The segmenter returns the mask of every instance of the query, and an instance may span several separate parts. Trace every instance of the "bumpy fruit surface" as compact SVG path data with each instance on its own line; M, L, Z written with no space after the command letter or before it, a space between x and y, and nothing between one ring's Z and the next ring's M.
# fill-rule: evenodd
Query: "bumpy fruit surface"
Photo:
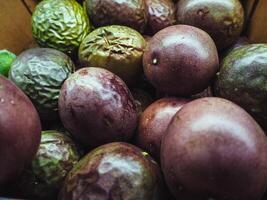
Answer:
M142 69L142 59L143 53L146 43L143 37L135 30L125 26L111 25L113 26L108 26L99 28L90 33L83 41L79 49L79 59L83 66L92 67L98 67L105 68L114 73L124 80L126 83L131 84L136 81Z
M42 132L41 143L38 151L30 167L25 170L22 176L19 181L19 187L25 197L33 199L54 199L62 185L65 178L68 173L79 160L80 155L74 142L67 136L60 132L52 130Z
M130 27L140 32L144 31L146 23L145 4L143 0L85 0L85 4L87 11L87 13L94 26L98 27L110 25L122 25Z
M9 74L9 78L27 94L30 98L36 107L42 119L48 120L56 118L58 107L58 103L59 93L62 85L64 81L74 70L74 64L68 56L61 52L53 49L43 48L37 48L33 49L30 49L22 53L17 58L12 64Z
M33 36L41 46L53 48L69 54L75 53L79 46L81 42L90 31L90 26L88 18L85 11L79 3L74 0L45 0L38 4L32 16L32 28Z
M142 200L162 200L166 198L163 192L164 191L159 167L156 162L151 159L149 155L133 145L125 143L110 143L97 148L85 156L73 169L66 178L64 185L59 196L59 200L84 200L88 199L105 200L113 199Z

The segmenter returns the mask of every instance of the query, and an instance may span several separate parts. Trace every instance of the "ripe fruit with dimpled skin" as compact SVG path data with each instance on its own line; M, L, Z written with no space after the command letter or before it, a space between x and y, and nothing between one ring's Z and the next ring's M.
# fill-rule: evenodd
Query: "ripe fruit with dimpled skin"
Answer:
M0 158L1 162L0 169L0 185L6 184L7 182L15 180L20 174L25 167L30 164L36 153L37 152L40 141L41 126L39 117L35 108L32 103L26 95L17 87L9 80L0 75Z
M220 51L232 45L237 39L241 33L243 28L244 20L244 11L242 6L239 0L180 0L177 4L177 23L191 25L199 28L207 32L213 39L219 51Z
M174 25L166 28L158 32L150 41L144 53L143 60L144 71L147 78L160 92L170 94L172 95L187 96L201 92L209 86L218 69L219 63L217 50L213 41L207 33L195 27L184 25Z
M168 132L163 139L161 149L161 164L165 179L168 186L177 199L188 199L192 200L207 199L246 200L259 200L267 187L267 139L264 133L260 127L248 113L240 107L229 101L221 98L207 97L190 102L184 106L173 118L168 128Z
M90 24L86 13L81 5L75 0L46 0L39 3L35 9L32 16L32 30L33 36L41 47L48 47L59 50L70 55L74 55L78 49L79 46L82 41L90 31Z
M168 126L172 118L176 113L178 111L182 108L182 106L190 101L190 99L185 99L179 98L169 97L167 98L163 98L156 101L149 106L143 113L140 118L139 122L138 131L136 135L136 139L135 144L149 153L154 158L158 161L160 160L160 153L161 141L167 131Z
M85 0L85 6L88 15L95 27L98 27L110 25L122 25L130 27L142 33L144 31L147 21L145 10L145 4L143 0Z
M60 92L59 105L59 111L61 120L65 128L80 142L89 149L93 148L106 143L117 141L129 141L132 137L134 131L137 124L137 112L134 100L129 90L124 82L117 76L106 69L90 67L92 68L83 68L77 71L68 78L64 83Z
M157 164L149 155L133 145L126 143L111 143L98 147L86 155L73 169L66 178L65 183L59 195L59 200L84 200L88 199L103 200L117 199L138 200L162 200L169 199L165 190L159 166Z
M147 20L148 20L146 29L146 33L149 34L154 34L162 29L175 24L176 20L175 13L175 4L171 1L173 0L145 0Z

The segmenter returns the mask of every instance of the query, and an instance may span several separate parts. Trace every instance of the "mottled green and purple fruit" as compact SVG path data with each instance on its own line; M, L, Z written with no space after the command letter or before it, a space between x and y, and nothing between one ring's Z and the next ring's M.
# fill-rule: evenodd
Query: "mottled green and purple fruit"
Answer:
M137 200L159 200L168 199L162 180L160 169L156 162L145 152L138 148L128 143L111 143L98 147L85 156L73 169L68 175L59 196L59 200L84 200L89 199L106 200L113 199L120 200L118 199Z
M53 49L45 48L33 48L25 51L18 56L16 60L12 63L11 68L9 72L9 79L11 80L27 94L30 98L39 112L41 119L46 120L52 120L57 118L58 104L59 93L63 83L74 70L75 67L72 61L68 56L61 52Z
M267 127L267 89L266 85L267 77L267 44L250 44L235 49L230 52L222 61L220 66L220 70L217 75L217 79L215 85L215 94L222 97L230 100L236 103L242 107L246 110L266 129Z
M67 136L60 132L52 130L42 131L41 143L37 153L29 168L25 169L17 184L22 193L24 197L32 199L42 199L44 200L51 199L49 200L56 199L58 193L62 185L64 180L68 173L79 160L80 156L77 148L74 142Z

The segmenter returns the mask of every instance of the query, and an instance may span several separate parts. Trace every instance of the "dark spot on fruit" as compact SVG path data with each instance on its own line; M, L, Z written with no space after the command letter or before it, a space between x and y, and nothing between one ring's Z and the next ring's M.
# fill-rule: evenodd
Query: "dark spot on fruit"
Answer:
M80 69L79 74L84 76L88 74L88 71L84 69L85 70L81 70Z
M103 120L105 125L109 127L111 127L114 121L113 121L112 117L111 117L107 115L103 117L105 118Z
M197 11L197 15L201 17L201 18L205 18L205 17L209 12L208 8L202 8L198 10Z
M74 111L73 107L70 108L71 114L74 118L76 118L75 109Z

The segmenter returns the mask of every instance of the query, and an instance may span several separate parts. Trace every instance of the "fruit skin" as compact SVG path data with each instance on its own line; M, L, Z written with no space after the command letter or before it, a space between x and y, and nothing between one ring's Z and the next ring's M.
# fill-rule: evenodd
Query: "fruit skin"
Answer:
M22 52L12 64L9 74L9 78L28 95L34 104L43 120L53 120L57 118L58 106L58 100L61 87L65 79L73 72L75 67L73 63L69 57L63 53L59 51L53 49L45 48L35 48Z
M88 15L92 23L97 27L105 26L110 25L122 25L130 27L142 33L144 31L147 21L145 11L145 4L143 0L85 0L85 6Z
M220 62L222 62L223 58L227 56L230 52L237 48L244 46L248 44L250 44L250 42L248 38L244 36L240 37L236 40L236 41L231 47L220 53Z
M25 170L18 183L17 182L18 186L26 198L35 199L55 199L63 183L65 178L68 173L79 160L80 156L77 148L74 142L67 136L60 132L53 130L48 130L46 131L42 131L41 142L37 154L32 162L30 167Z
M77 51L79 46L82 41L90 31L90 24L88 18L84 9L79 3L74 0L46 0L38 4L32 16L32 30L33 36L41 47L49 47L63 52L69 54L73 54Z
M6 78L8 75L8 73L10 69L10 67L12 63L16 58L16 55L11 52L7 50L0 50L0 74L4 75Z
M24 167L28 165L32 160L37 152L40 141L41 125L39 117L36 110L31 102L27 96L17 87L9 80L0 75L0 144L0 158L1 162L0 169L0 187L4 184L17 178L22 171Z
M190 101L190 99L177 98L171 97L167 97L158 100L153 103L145 110L141 116L139 121L138 132L137 132L135 144L149 153L154 158L158 161L160 161L160 153L161 141L163 137L166 133L168 126L172 118L182 107L182 106Z
M114 73L124 80L128 85L132 85L136 80L140 74L142 69L142 60L143 52L145 48L146 44L145 39L136 31L128 27L116 25L101 27L95 30L88 35L82 42L79 49L79 58L80 62L83 67L98 67L105 68Z
M138 115L139 117L145 109L153 102L153 99L149 93L148 93L144 90L137 88L133 88L132 90L131 88L131 93L135 101L136 106Z
M95 149L85 156L74 168L67 177L58 199L61 200L77 200L92 199L103 200L116 199L139 200L154 200L165 199L163 195L163 190L160 169L156 162L151 159L151 157L140 149L128 143L109 143Z
M175 4L171 1L173 0L144 0L146 7L147 22L146 33L149 34L153 35L164 28L175 24L176 20L175 13Z
M191 25L199 28L207 32L213 39L217 46L218 50L222 50L232 45L237 39L241 33L243 28L244 20L244 11L242 6L239 0L223 0L225 1L217 0L180 0L177 4L177 23Z
M65 128L80 142L89 149L93 148L106 143L117 141L129 141L132 137L134 131L137 124L137 112L134 100L129 90L124 82L119 77L105 69L92 67L90 68L83 68L77 71L66 80L62 87L59 100L59 111L62 122Z
M210 199L237 200L259 200L267 187L267 139L259 125L255 122L251 116L240 107L233 103L224 99L212 97L195 100L185 105L173 118L168 128L168 131L163 140L161 148L161 165L167 185L177 199L189 200Z
M238 48L233 50L225 57L221 63L220 68L215 85L215 92L216 96L219 96L230 100L236 103L245 109L265 128L267 127L267 104L266 106L267 96L266 80L267 72L267 44L250 44Z
M148 79L160 92L172 95L187 96L200 92L207 88L218 70L219 61L218 60L218 55L215 44L207 33L195 27L184 25L174 25L166 28L160 31L155 35L153 37L149 43L144 53L143 60L144 72Z
M191 96L192 99L202 98L207 97L213 97L214 96L213 92L213 88L210 86L201 92L197 94Z

